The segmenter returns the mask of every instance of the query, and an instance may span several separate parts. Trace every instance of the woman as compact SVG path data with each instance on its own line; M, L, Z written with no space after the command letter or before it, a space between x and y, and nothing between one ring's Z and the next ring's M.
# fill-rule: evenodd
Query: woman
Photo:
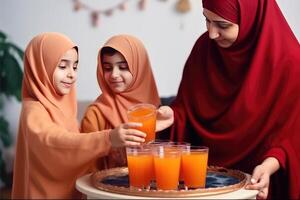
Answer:
M172 106L174 113L174 124L171 129L171 140L185 141L208 146L210 150L209 163L215 165L238 169L252 174L251 184L247 188L259 190L258 198L274 197L284 199L289 198L296 199L300 198L300 108L300 46L274 0L202 0L208 31L198 39L186 63L177 97Z
M24 62L24 75L22 89L22 107L17 144L13 183L12 198L22 199L35 198L40 199L47 198L68 199L81 197L75 188L75 182L78 177L90 172L94 162L97 158L107 155L111 147L117 147L137 145L144 141L145 134L132 128L140 127L140 124L131 123L123 124L112 130L111 129L85 134L80 134L76 118L77 110L75 83L77 78L78 58L78 50L74 43L64 35L57 33L45 33L34 37L26 48Z

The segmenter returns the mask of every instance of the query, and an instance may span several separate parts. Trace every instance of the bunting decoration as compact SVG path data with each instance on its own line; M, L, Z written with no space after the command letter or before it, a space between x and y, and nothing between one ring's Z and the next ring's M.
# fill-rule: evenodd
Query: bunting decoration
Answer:
M101 15L110 16L114 15L113 14L116 10L125 11L127 8L127 4L128 0L124 0L118 4L109 8L105 9L95 9L91 7L85 3L84 4L82 0L73 0L73 8L75 12L77 12L81 10L86 10L90 12L91 22L92 26L95 27L99 26L100 22L100 19Z
M90 12L91 26L96 27L100 25L101 16L105 16L109 17L113 15L115 11L119 10L120 11L126 11L127 9L127 4L129 0L124 0L117 4L111 7L104 9L97 9L93 8L83 1L85 0L73 0L73 10L76 12L83 10ZM177 12L184 13L188 12L191 8L189 0L178 0L176 7ZM147 4L148 0L138 0L138 4L137 5L138 9L142 11L146 9ZM165 2L169 0L167 0L160 0L158 1Z
M176 5L176 10L180 13L186 13L190 11L191 10L191 6L189 0L179 0Z

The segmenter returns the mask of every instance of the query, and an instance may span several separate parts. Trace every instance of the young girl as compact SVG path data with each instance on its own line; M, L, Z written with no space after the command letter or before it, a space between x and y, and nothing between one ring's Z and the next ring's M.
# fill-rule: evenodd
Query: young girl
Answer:
M126 35L118 35L109 39L104 46L99 50L98 57L97 77L102 93L93 104L89 106L82 121L82 131L87 132L97 131L116 127L120 124L128 121L126 113L129 107L138 103L149 103L159 107L160 101L155 82L146 50L141 41L132 36ZM119 148L117 149L112 149L109 155L101 158L98 164L99 169L103 169L122 166L126 166L126 156L124 148ZM161 129L163 127L158 127L161 120L160 113L165 111L163 106L158 111L158 119L157 130Z
M127 128L133 128L140 125L133 123L122 124L117 128L113 130L108 129L100 132L95 132L88 134L80 134L76 118L77 108L75 89L75 84L77 75L78 61L78 50L72 41L62 34L56 33L45 33L37 36L30 42L25 52L24 65L24 74L22 92L22 109L20 117L20 121L14 170L12 198L58 198L62 199L79 197L75 189L75 182L77 178L89 172L94 161L101 156L107 155L111 147L117 147L126 145L137 145L144 140L145 134L136 130Z

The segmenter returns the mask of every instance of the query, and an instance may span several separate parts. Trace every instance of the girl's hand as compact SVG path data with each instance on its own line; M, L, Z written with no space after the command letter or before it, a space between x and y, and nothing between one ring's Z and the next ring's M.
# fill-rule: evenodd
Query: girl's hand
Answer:
M268 157L270 158L266 158L260 165L256 166L253 172L252 177L249 184L246 187L246 189L258 190L259 192L256 198L259 199L266 199L268 195L268 192L270 180L270 176L277 171L280 167L279 163L277 159L272 157Z
M174 120L174 113L172 109L168 106L161 106L157 111L157 117L156 128L156 132L162 131L163 130L167 128L173 124Z
M137 123L129 122L131 123L126 123L122 124L114 129L110 131L110 139L113 147L133 146L137 146L141 143L145 141L146 134L138 130L134 129L135 128L140 127L143 125L141 123Z

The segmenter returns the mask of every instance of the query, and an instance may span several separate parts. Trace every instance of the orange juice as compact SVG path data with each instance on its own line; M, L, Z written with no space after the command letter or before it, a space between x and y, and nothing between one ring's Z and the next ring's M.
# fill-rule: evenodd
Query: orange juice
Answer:
M141 127L135 128L145 133L146 133L145 143L146 142L154 141L155 139L156 119L156 107L150 104L138 104L128 109L128 120L131 122L137 122L142 123L142 127Z
M201 151L193 151L191 148L190 152L186 152L182 154L181 159L181 167L182 165L184 184L189 188L205 188L208 157L208 149Z
M169 150L167 151L161 152L157 152L154 156L154 162L155 176L157 189L168 190L176 190L178 186L179 177L180 165L180 159L181 159L180 155L180 151L173 151Z
M178 148L182 150L182 151L186 151L190 149L191 144L187 142L169 142L169 145L174 146L174 145L178 147L175 148ZM181 165L180 167L180 171L179 180L182 181L183 181L183 170Z
M150 181L151 181L154 175L153 174L153 156L151 155L127 155L128 166L129 176L129 180L130 186L141 188L146 188L150 185Z

